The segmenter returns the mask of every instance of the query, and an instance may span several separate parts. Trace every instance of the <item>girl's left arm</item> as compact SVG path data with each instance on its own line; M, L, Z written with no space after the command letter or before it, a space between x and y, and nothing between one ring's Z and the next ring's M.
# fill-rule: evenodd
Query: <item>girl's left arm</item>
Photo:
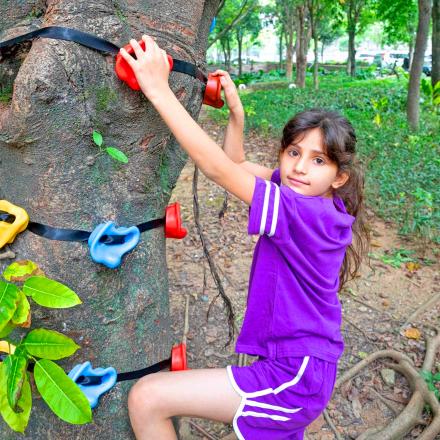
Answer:
M190 156L206 176L248 204L251 204L255 183L255 176L232 161L223 151L203 130L191 117L175 96L168 85L169 65L165 52L158 47L154 40L146 36L142 36L146 46L145 52L135 40L129 40L135 52L136 60L123 49L121 49L121 54L133 70L143 93L148 98L172 132L180 145Z

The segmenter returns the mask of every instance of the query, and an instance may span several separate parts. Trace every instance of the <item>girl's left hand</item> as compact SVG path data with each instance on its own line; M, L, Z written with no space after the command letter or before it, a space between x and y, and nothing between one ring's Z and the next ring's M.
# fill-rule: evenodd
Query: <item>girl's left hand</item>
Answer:
M137 41L133 39L130 40L130 44L134 50L136 58L130 55L125 49L121 48L120 52L122 57L124 58L132 69L135 75L141 89L148 99L154 99L157 95L162 93L169 88L168 79L170 68L167 56L165 51L159 48L156 42L149 36L143 35L142 39L145 43L145 52L141 47Z

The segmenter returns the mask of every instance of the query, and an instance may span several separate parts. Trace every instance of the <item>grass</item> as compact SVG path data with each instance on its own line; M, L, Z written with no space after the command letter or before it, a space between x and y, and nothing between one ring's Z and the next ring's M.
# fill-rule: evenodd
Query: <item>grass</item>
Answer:
M393 78L383 79L354 79L344 74L339 73L320 76L320 90L314 91L312 87L312 78L308 76L306 89L287 89L287 83L278 82L278 87L261 90L246 90L240 92L246 114L246 130L256 130L264 135L279 138L286 121L299 111L315 107L339 111L350 120L355 127L358 139L358 154L366 170L366 193L368 205L381 217L396 222L401 234L415 234L439 242L440 212L434 209L440 199L440 154L439 117L433 107L425 104L422 105L420 129L417 133L411 132L406 121L406 80ZM226 107L219 110L210 110L210 116L218 122L226 124L228 112Z

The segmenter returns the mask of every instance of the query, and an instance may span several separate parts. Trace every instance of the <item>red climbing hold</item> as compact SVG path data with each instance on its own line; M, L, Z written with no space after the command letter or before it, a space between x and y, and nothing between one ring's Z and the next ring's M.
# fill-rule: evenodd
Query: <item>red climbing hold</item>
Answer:
M133 71L129 65L125 60L119 52L116 56L116 60L115 69L118 78L127 83L130 88L134 90L140 90L140 87L135 76ZM134 50L130 44L127 44L124 48L130 55L134 55ZM167 55L171 71L173 67L173 60L171 56ZM142 49L145 50L145 43L142 39L139 43Z
M203 104L206 104L215 108L220 108L224 106L224 102L221 98L221 89L220 76L214 76L209 72L204 96L203 100Z
M186 344L182 343L178 345L177 345L172 348L171 357L171 364L170 371L181 371L186 370L188 369L187 365L186 348Z
M180 239L184 238L187 234L187 230L182 227L182 222L180 212L180 206L178 202L169 205L166 209L165 222L165 238L173 238Z

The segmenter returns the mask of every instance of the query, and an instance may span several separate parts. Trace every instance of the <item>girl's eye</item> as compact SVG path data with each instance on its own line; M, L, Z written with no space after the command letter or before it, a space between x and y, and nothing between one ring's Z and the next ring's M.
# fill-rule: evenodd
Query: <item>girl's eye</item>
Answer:
M299 155L298 151L294 150L289 150L288 153L290 156L295 157Z
M318 158L314 158L316 159L314 160L317 165L324 165L325 163L324 159L323 159L319 157L316 157Z

